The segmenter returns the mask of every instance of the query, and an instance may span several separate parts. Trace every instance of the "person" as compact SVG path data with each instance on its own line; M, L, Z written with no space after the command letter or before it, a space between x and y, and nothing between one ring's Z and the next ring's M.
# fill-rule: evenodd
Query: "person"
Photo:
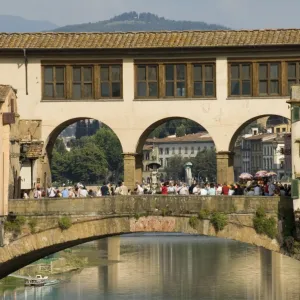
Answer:
M127 185L126 187L123 181L120 188L121 190L121 195L128 195L128 190Z
M69 192L65 186L62 192L62 197L64 198L68 198L69 196Z
M261 194L261 189L259 185L257 184L259 183L256 183L254 189L254 195L256 196L260 196Z
M70 187L68 189L69 194L69 198L75 198L75 194L74 190Z
M274 196L275 190L275 185L271 182L268 184L269 196Z
M96 197L101 197L102 195L101 191L101 187L98 187L96 195Z
M136 193L138 195L143 195L144 193L144 191L140 184L137 182L136 183L136 190L137 188Z
M34 192L34 198L37 199L41 199L42 198L42 194L39 186L37 186Z
M121 195L122 190L121 189L122 184L123 183L119 182L117 188L115 190L115 195Z
M47 192L47 196L50 198L55 198L56 197L56 193L54 187L48 187Z
M233 185L230 185L230 186L228 193L229 197L230 196L234 195L235 191L235 189Z
M23 197L23 199L29 199L29 197L27 193L28 192L24 192Z
M214 183L210 183L210 185L208 191L208 195L214 196L215 194L216 196L216 189Z
M182 186L179 191L179 195L189 195L189 190L186 185L186 183L183 183Z
M218 184L216 191L216 195L218 195L218 196L222 194L222 185Z
M244 195L244 191L241 187L240 184L236 184L235 193L234 194L235 196L240 195Z
M197 185L196 181L193 181L192 185L189 187L189 193L192 194L193 194L194 187Z
M200 188L199 184L198 184L194 186L192 193L195 195L200 195Z
M176 194L176 189L174 185L173 186L173 182L170 182L170 184L168 188L168 194Z
M206 188L204 184L202 184L200 189L200 193L198 193L202 196L206 196L208 194L208 190Z
M89 195L87 190L85 186L84 185L81 189L80 187L79 193L79 197L84 198L88 197L88 195Z
M222 188L222 194L224 195L228 195L229 191L229 186L228 188L227 183L224 183L223 187Z
M161 194L166 195L168 194L168 190L167 183L165 182L162 187Z
M102 196L109 196L110 195L108 186L107 186L105 182L104 182L101 188L101 192Z

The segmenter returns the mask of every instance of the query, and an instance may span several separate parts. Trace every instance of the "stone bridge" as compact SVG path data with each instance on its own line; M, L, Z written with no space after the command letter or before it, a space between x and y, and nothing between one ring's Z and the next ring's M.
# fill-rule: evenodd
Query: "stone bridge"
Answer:
M151 196L146 195L142 196L122 196L97 198L22 200L9 200L10 217L5 222L4 244L0 251L0 279L13 272L45 256L82 243L111 236L137 232L172 232L196 234L226 238L263 247L273 251L280 252L283 221L288 216L293 215L292 199L273 197L242 197L218 196L211 197L189 196ZM253 216L259 207L263 207L268 215L274 217L278 223L278 239L272 239L264 235L257 234L253 226ZM199 218L199 213L204 211L211 212L222 212L227 217L227 224L223 230L217 230L210 217ZM63 229L59 224L62 218L73 223L67 228ZM16 220L23 221L17 226L13 227L8 225L17 224Z

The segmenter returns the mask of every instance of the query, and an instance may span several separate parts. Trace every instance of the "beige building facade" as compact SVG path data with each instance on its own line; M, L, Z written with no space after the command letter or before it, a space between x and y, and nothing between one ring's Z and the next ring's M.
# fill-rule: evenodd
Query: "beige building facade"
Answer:
M0 83L10 85L18 90L18 108L21 120L35 120L39 122L41 136L38 141L42 148L34 167L33 181L44 186L51 182L51 171L49 165L52 148L56 138L63 129L76 121L87 118L96 119L106 124L113 130L120 140L124 154L125 182L131 189L142 177L142 149L149 134L154 128L168 120L176 118L186 118L194 121L203 126L212 138L217 152L218 182L232 182L234 178L233 165L234 146L237 137L245 126L259 118L271 115L277 115L289 118L289 111L286 102L289 98L289 85L294 81L298 81L298 72L291 78L300 61L300 39L298 35L299 30L258 30L256 31L215 31L211 32L191 31L187 32L119 33L60 33L0 34Z

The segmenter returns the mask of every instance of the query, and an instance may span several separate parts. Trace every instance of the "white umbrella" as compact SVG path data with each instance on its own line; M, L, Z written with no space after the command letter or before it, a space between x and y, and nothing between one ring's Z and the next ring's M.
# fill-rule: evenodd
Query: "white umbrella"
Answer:
M241 179L252 179L253 177L251 174L247 173L243 173L238 177Z
M256 172L255 177L267 177L268 175L267 176L268 172L264 170L259 170L261 171Z
M277 173L276 173L272 171L270 172L268 172L267 175L269 177L273 176L277 176Z

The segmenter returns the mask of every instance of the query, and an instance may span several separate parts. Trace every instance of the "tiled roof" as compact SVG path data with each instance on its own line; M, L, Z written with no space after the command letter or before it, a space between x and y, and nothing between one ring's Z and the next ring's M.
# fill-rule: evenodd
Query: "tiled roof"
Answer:
M143 148L144 151L149 151L153 149L153 146L151 145L144 145Z
M300 45L300 29L266 29L262 30L242 30L236 31L232 30L224 31L168 31L146 32L138 32L90 33L0 33L0 49L102 49L122 49L161 48L185 48L198 47L202 48L209 47L235 47L285 45Z
M12 89L11 86L7 85L0 85L0 102L4 102L10 90Z
M26 153L26 157L29 158L37 158L41 156L42 154L43 147L43 143L33 143L29 145L29 148L27 152Z
M271 138L276 137L276 134L272 133L267 133L265 134L259 134L255 135L245 138L247 140L261 140L267 138Z
M147 139L146 142L148 144L152 144L169 143L173 143L196 142L200 142L213 141L211 137L205 132L199 132L201 133L190 134L180 137L175 137L157 138Z

